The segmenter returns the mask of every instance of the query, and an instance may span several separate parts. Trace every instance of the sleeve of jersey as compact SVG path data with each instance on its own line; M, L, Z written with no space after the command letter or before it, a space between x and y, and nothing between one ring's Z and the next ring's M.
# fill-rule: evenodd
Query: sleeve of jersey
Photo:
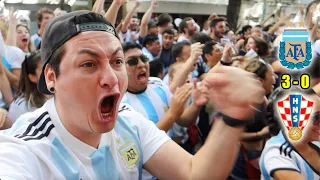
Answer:
M294 159L290 157L283 154L284 153L280 154L280 151L278 146L274 146L267 148L265 154L264 152L262 167L263 165L268 174L268 176L273 177L273 176L276 171L283 170L296 171L300 173L300 171Z
M173 95L169 88L169 86L162 81L161 84L162 82L162 87L164 90L165 91L168 102L169 107L170 106Z
M143 164L147 162L154 153L166 142L170 139L164 131L158 129L154 123L146 118L138 112L134 111L130 105L125 105L131 109L130 111L132 119L133 120L135 125L138 129L143 157Z
M154 123L152 121L145 119L143 123L141 123L139 131L140 131L140 135L142 148L143 154L143 163L146 163L155 152L166 142L170 139L164 131L158 129Z
M22 64L25 59L25 57L24 53L21 49L14 47L12 47L11 52L12 50L11 55L11 59L12 57L11 64L12 68L15 69L13 68L18 68L18 69L22 67Z
M2 180L13 179L18 180L22 180L41 179L41 175L37 172L40 168L37 162L35 155L30 152L26 147L20 144L15 143L11 142L4 142L3 139L4 135L0 135L0 179Z

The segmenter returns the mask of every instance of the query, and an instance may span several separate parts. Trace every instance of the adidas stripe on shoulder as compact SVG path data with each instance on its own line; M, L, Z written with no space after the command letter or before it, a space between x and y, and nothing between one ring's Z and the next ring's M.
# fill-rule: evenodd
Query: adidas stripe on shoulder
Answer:
M43 112L33 123L29 124L29 125L23 133L15 135L15 137L21 139L25 141L34 140L39 140L45 137L48 137L51 131L54 127L54 126L51 120L47 111L45 112Z

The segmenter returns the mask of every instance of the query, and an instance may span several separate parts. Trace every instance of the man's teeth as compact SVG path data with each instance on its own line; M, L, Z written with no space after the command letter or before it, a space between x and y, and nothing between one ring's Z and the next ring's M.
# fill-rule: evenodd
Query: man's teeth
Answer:
M106 117L110 115L110 111L109 113L102 113L100 114L104 117Z

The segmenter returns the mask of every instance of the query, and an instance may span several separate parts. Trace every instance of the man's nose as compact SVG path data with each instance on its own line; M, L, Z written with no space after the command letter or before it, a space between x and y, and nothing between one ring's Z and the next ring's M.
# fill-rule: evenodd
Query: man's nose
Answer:
M100 86L104 88L109 88L111 89L115 87L118 83L118 79L113 69L108 63L107 67L103 68L102 72L99 73L101 73L100 78L101 76L100 81Z
M139 59L138 62L137 67L140 68L144 67L145 65L144 61L143 63L141 59Z

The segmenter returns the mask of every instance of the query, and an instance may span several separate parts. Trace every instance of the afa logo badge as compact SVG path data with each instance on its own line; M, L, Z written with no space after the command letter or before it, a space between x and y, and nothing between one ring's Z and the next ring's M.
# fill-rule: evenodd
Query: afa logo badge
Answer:
M308 66L311 62L312 56L311 42L309 41L308 40L308 33L307 29L303 28L287 28L283 31L282 36L282 41L280 42L279 53L279 58L282 65L290 69L301 69Z
M140 160L139 153L138 149L134 141L129 141L119 148L119 153L121 154L122 158L125 163L125 164L128 169L132 169L136 167L137 167L138 164Z
M302 136L302 130L304 129L308 122L310 118L312 112L313 106L313 102L306 99L301 95L297 94L292 94L283 100L278 102L277 103L280 116L286 128L289 132L288 131L289 138L296 141L300 139Z

